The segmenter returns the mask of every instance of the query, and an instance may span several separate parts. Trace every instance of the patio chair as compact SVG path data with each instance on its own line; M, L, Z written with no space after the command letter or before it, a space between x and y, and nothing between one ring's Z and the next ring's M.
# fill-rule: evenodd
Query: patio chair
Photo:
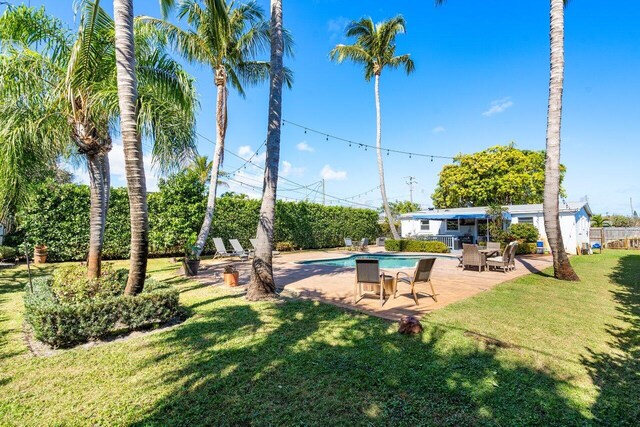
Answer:
M352 239L350 238L345 237L344 239L345 249L350 251L354 249L354 245Z
M512 243L509 243L505 248L501 256L496 256L487 258L486 263L488 269L500 269L506 273L510 268L510 260L512 249Z
M500 253L501 249L501 244L498 242L487 242L487 244L486 249L490 250L494 250L498 253Z
M462 259L463 269L466 269L468 267L477 267L479 272L482 272L486 267L486 254L479 252L477 245L471 244L463 244L463 254Z
M252 251L246 250L244 249L238 240L239 239L228 239L231 244L236 255L243 257L248 257L253 254Z
M251 251L254 255L257 244L257 239L249 239L251 246L252 244L252 249ZM280 252L276 250L273 250L272 253L273 257L274 256L280 255Z
M385 275L379 268L379 261L375 259L356 259L356 275L354 289L354 304L356 304L362 297L364 293L376 293L376 287L379 286L380 305L382 306L384 302L385 286L385 280L393 280L393 276ZM371 291L365 291L362 286L365 284L371 285L372 289Z
M360 245L359 245L361 250L364 251L368 250L369 239L368 238L364 238L360 240Z
M230 257L234 256L234 253L230 252L228 252L225 246L222 238L213 238L213 241L216 249L216 253L214 255L214 259L218 257L224 258L225 257Z
M516 268L515 259L518 246L518 242L512 242L511 252L510 256L510 260L509 262L513 270L517 269Z
M394 286L394 299L397 295L397 283L400 282L408 283L411 287L411 292L416 305L419 305L416 289L415 288L416 284L423 283L428 283L431 288L431 297L437 302L436 294L431 279L431 274L436 258L430 257L432 258L425 258L418 261L412 276L411 276L406 273L401 271L396 274L396 278Z

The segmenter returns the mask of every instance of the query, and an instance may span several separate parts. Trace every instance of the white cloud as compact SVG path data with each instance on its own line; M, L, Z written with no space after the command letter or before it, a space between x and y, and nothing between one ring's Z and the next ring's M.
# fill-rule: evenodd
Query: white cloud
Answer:
M246 159L250 157L254 152L249 145L244 145L246 146L240 146L238 150L238 155Z
M309 145L306 141L302 141L296 145L296 148L300 151L314 152L315 150L314 148Z
M345 30L350 21L349 19L341 16L333 19L330 19L327 24L327 29L330 35L330 40L335 40L339 38L344 36Z
M436 134L445 132L445 127L441 126L436 126L436 127L432 129L432 133Z
M327 164L322 169L320 173L321 178L327 180L345 180L347 177L347 172L345 171L337 171L331 168L331 166Z
M492 101L490 108L482 113L483 116L487 117L504 112L509 108L514 105L509 96L504 98Z
M293 176L297 176L299 177L303 175L305 170L304 168L297 167L293 167L293 165L289 162L285 160L283 160L279 171L279 175L284 177Z

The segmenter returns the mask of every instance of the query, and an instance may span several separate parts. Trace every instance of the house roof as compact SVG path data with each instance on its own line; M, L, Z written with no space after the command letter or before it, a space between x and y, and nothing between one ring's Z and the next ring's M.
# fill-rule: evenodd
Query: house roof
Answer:
M400 216L400 219L486 219L488 216L486 212L488 207L468 207L464 208L435 209L419 211L405 214ZM504 214L505 219L511 219L512 215L543 213L543 204L531 204L529 205L504 205L509 210ZM593 215L587 202L560 202L560 213L575 213L584 208L589 216Z

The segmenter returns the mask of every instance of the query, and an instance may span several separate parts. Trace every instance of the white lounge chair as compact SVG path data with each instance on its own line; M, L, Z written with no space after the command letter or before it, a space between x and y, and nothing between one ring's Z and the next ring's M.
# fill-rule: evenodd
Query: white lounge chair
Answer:
M257 245L257 239L249 239L251 246L252 244L252 248L251 252L254 253ZM273 250L272 253L273 257L274 256L280 255L280 252L276 250Z
M234 249L234 253L239 256L244 257L248 257L252 255L251 251L247 250L244 249L238 240L239 239L229 239L229 241Z
M213 238L213 241L216 249L216 253L214 255L214 259L219 257L221 258L237 256L241 256L242 255L235 253L237 252L231 252L227 251L222 238Z

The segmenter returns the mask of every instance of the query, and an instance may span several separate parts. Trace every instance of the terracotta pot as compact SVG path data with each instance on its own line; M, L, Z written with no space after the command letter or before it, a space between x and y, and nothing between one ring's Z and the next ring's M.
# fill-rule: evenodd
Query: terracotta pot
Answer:
M238 286L239 274L237 271L233 273L223 273L223 276L225 285L234 287Z
M185 276L196 276L198 273L199 266L200 264L200 260L184 260L183 263L183 267Z
M34 249L33 263L37 264L42 264L46 263L48 248L44 245L36 245Z

